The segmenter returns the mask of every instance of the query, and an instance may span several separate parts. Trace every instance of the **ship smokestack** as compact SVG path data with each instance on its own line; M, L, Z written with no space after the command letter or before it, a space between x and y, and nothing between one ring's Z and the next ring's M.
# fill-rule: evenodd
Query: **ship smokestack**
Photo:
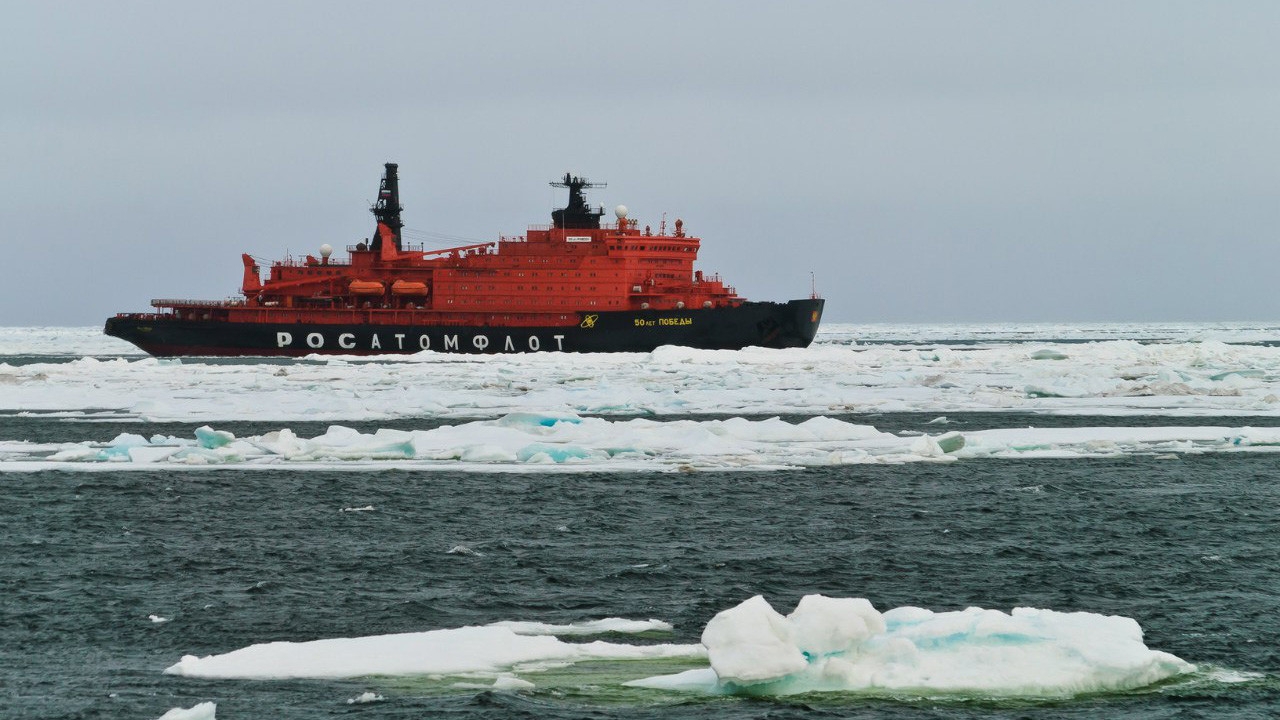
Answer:
M398 165L394 163L386 163L384 175L381 183L377 200L371 211L375 216L379 224L386 225L393 233L396 252L402 250L402 236L401 229L403 225L400 214L403 208L400 204L398 186ZM376 226L372 238L372 250L376 253L381 252L382 237Z

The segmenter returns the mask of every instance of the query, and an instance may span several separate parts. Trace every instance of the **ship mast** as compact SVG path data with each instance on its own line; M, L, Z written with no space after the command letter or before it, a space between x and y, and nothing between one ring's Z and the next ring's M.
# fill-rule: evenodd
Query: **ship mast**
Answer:
M566 173L562 180L549 183L552 187L567 188L571 191L568 205L564 208L553 211L552 215L554 227L559 228L584 229L599 229L599 222L604 209L592 210L586 204L583 188L607 187L607 183L593 183L582 177Z
M395 250L402 250L402 236L401 229L403 225L400 214L403 209L399 200L398 181L397 170L399 166L395 163L386 163L384 176L381 183L377 201L371 209L379 224L386 225L394 234ZM376 226L372 238L371 249L376 253L381 251L381 234Z

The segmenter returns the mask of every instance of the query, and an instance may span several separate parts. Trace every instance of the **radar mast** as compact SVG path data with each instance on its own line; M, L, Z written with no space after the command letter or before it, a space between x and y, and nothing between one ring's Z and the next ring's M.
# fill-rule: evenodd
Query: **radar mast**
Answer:
M554 227L572 229L600 229L600 217L604 214L602 208L594 210L587 206L583 190L587 188L606 187L607 183L593 183L582 177L566 173L562 180L550 182L551 187L568 188L570 192L569 203L565 208L555 210L552 214Z

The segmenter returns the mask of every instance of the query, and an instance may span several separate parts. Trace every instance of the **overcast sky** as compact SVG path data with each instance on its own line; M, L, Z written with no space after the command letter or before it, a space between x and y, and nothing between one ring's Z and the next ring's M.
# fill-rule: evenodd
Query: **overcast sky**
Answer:
M0 235L4 267L0 325L90 325L118 311L146 311L151 297L223 298L239 291L242 251L268 260L366 238L383 162L399 162L407 228L486 241L544 223L565 194L546 185L568 169L609 184L588 197L607 208L624 202L641 225L679 218L704 244L698 267L721 274L749 299L807 297L813 272L831 322L1280 320L1280 2L653 2L256 2L26 2L7 5L0 40Z

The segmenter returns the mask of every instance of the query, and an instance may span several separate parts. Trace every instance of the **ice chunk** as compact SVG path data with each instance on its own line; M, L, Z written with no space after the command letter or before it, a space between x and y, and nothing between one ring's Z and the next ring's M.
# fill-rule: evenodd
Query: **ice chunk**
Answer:
M936 440L938 447L945 453L954 453L966 446L964 437L961 433L952 431L939 436Z
M94 461L102 459L100 455L100 451L86 444L75 444L67 446L63 449L56 452L48 457L48 461L59 462L69 462Z
M132 433L120 433L113 439L105 444L112 448L124 448L142 446L150 444L149 440L140 435Z
M299 454L302 449L301 443L295 433L287 427L278 431L270 432L258 437L253 440L253 444L273 454L289 457Z
M518 412L510 413L495 421L496 425L511 427L526 427L530 426L545 427L553 427L560 423L579 424L582 420L576 415L565 413L543 413Z
M129 433L120 433L110 441L97 454L98 459L117 462L132 461L132 449L150 446L150 441L140 435Z
M517 460L524 462L534 460L538 456L544 456L557 463L562 463L572 459L584 459L590 456L589 452L583 448L569 445L552 445L540 443L535 443L520 449L516 455Z
M762 596L757 595L728 610L721 611L708 623L702 635L702 642L707 648L711 666L720 680L727 683L749 684L776 679L802 670L808 665L804 654L795 644L790 623L773 609Z
M495 690L510 691L532 690L536 688L536 684L511 675L504 674L495 679L492 686Z
M178 448L170 447L129 447L127 450L128 457L132 462L141 464L158 462L178 452Z
M231 433L226 431L215 430L207 425L195 429L195 437L200 447L208 449L212 449L224 446L235 440L235 436Z
M1260 378L1265 377L1266 373L1258 369L1234 369L1210 375L1209 379L1213 381L1222 381L1227 379L1236 377L1241 378Z
M190 708L173 708L160 717L158 720L215 720L216 712L216 704L213 702L202 702Z
M471 445L462 449L459 458L462 462L495 463L510 462L517 459L515 455L500 446L490 444Z
M910 451L916 455L927 458L940 458L946 455L946 451L941 447L935 438L927 435L921 435L913 441L910 447Z
M846 441L871 440L886 436L873 426L851 423L824 416L817 416L807 419L799 424L809 435L811 440L822 441Z
M592 660L688 657L703 657L705 650L699 645L626 645L598 641L584 644L566 643L554 637L542 635L519 635L505 627L485 626L355 638L344 638L298 642L275 642L251 646L228 653L200 658L188 655L165 670L166 674L213 678L339 678L375 675L461 675L488 674L494 677L528 663L573 662Z
M870 637L884 632L885 624L881 615L868 600L861 598L831 598L820 595L809 595L801 599L796 608L787 618L792 625L795 644L807 658L811 659L832 654L852 652Z
M759 595L713 618L702 635L715 679L712 691L791 693L818 691L886 692L995 696L1054 697L1137 688L1195 670L1195 666L1169 654L1146 648L1138 623L1130 618L1023 608L1007 613L979 608L937 613L910 606L879 614L866 600L806 596L791 615L783 619ZM707 674L688 672L628 683L648 687L707 689Z

